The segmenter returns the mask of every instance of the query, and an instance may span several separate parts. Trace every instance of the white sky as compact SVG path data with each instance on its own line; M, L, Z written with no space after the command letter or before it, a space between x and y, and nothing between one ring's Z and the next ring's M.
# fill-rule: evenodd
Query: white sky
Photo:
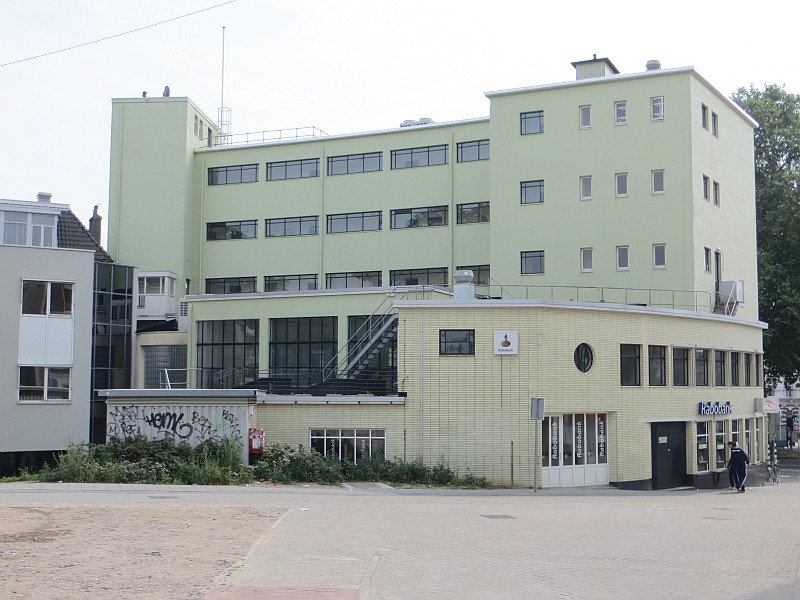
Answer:
M160 96L166 84L174 96L189 96L212 117L220 103L221 26L226 26L225 104L233 108L233 133L314 125L331 134L391 128L408 118L430 117L439 122L489 115L485 91L575 79L571 61L608 56L622 73L643 71L647 59L660 59L663 68L693 65L718 89L728 95L741 85L785 84L788 91L800 94L800 75L794 55L794 26L800 18L800 1L778 0L761 5L767 12L748 12L750 4L731 2L642 1L566 2L444 0L240 0L227 6L108 41L0 69L0 108L5 120L0 135L0 198L34 200L38 191L53 192L53 201L68 203L85 223L96 203L107 217L111 97ZM217 4L220 0L0 0L0 64L111 35Z

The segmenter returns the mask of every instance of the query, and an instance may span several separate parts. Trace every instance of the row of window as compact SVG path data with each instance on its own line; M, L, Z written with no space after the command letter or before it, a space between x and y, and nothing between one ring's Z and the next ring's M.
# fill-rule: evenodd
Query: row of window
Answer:
M666 268L666 244L652 244L652 260L653 268ZM630 250L629 246L617 246L615 250L617 270L629 270L629 258ZM593 248L580 248L580 268L582 272L592 272L594 263L593 258Z
M717 181L713 181L707 176L703 174L702 181L702 189L703 199L709 201L713 200L713 204L716 206L720 206L721 198L720 189L720 185Z
M50 401L61 402L70 401L70 388L71 368L62 367L19 366L19 375L18 398L19 402L45 402Z
M520 114L520 131L521 135L539 134L544 132L544 110L525 112ZM650 97L650 115L652 121L664 121L664 96ZM613 119L615 125L627 125L627 101L619 101L614 103ZM592 105L584 105L579 107L578 121L580 129L589 129L592 125Z
M692 379L695 386L702 387L713 385L717 387L761 387L762 355L758 354L735 351L672 347L672 386L689 386ZM641 386L642 346L637 344L620 344L620 380L622 386ZM649 386L667 386L668 346L647 345L647 368Z
M709 108L706 105L701 103L701 125L704 129L709 130L709 124L710 122L710 131L713 136L719 137L719 122L718 115L711 110L711 118L709 122Z
M211 145L212 141L212 130L210 127L206 127L206 125L203 120L198 115L194 115L194 122L193 131L194 135L198 137L202 141L206 141L209 146Z
M56 216L51 214L41 214L12 211L3 211L3 220L2 243L12 245L20 245L42 247L53 247L57 245L56 238Z
M762 419L756 418L754 419L743 419L743 439L741 435L741 420L737 419L727 420L718 420L714 422L698 421L696 427L697 469L698 473L710 471L712 467L719 471L726 468L729 455L727 448L727 441L736 442L739 447L743 449L753 463L763 461L761 444L762 426ZM715 448L714 461L712 464L710 448ZM730 438L727 440L727 426L730 422ZM755 432L755 440L751 440L751 432ZM709 444L712 438L715 445Z
M431 146L403 149L390 151L392 170L449 164L449 146L445 144ZM327 162L327 175L337 175L383 171L383 152L372 152L328 157ZM266 163L267 175L265 180L270 181L318 177L320 175L319 158L304 159ZM208 168L208 185L221 185L258 182L259 164L233 165ZM490 156L490 141L488 139L457 143L457 159L458 163L488 160Z
M651 193L655 195L665 194L665 170L651 170ZM616 173L615 177L614 196L620 198L628 197L628 173ZM579 177L579 191L581 200L591 200L593 197L593 179L591 175Z

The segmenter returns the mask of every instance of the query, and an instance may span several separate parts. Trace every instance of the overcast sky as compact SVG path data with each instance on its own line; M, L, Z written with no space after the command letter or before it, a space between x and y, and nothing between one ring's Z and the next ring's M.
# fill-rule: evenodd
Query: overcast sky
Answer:
M167 84L175 96L188 96L212 117L220 103L221 28L226 27L225 103L232 108L233 133L314 125L331 134L393 128L405 119L430 117L439 122L489 115L485 91L571 80L575 73L569 62L608 56L622 73L643 71L647 59L659 59L664 68L692 65L726 96L740 86L779 83L800 94L800 74L795 57L794 26L800 17L800 2L783 0L766 3L770 13L751 12L759 8L728 2L651 2L637 1L575 2L403 0L238 0L232 4L122 37L36 60L0 67L0 109L5 116L0 135L0 198L33 200L38 191L53 192L53 201L68 203L85 223L96 203L107 216L111 98L160 95ZM0 0L0 64L127 31L217 4L224 0Z

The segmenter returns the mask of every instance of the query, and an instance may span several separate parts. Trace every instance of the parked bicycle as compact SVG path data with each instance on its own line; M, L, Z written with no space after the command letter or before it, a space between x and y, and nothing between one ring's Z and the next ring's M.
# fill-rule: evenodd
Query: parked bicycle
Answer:
M766 467L765 482L766 485L780 485L780 470L776 463L767 463Z

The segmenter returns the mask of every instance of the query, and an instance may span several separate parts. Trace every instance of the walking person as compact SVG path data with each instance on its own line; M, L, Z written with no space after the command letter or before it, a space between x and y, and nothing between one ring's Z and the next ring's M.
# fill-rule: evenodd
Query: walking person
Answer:
M745 492L745 483L747 476L747 466L749 466L749 459L745 452L740 448L736 442L732 441L727 443L730 449L730 457L728 463L728 469L730 474L732 474L732 478L734 485L739 492Z

